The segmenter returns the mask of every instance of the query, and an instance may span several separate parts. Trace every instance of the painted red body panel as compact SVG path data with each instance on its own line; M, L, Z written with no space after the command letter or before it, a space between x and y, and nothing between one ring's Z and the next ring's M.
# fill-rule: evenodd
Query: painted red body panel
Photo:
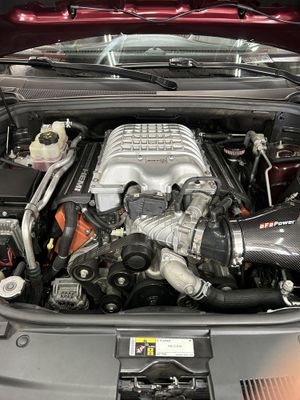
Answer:
M189 33L237 38L242 38L295 51L300 53L300 26L277 22L249 12L241 20L235 7L226 7L200 12L196 12L167 23L155 24L143 21L135 17L116 12L78 10L76 19L72 19L67 5L73 4L112 8L117 7L138 13L144 16L159 20L208 4L215 4L219 2L209 0L205 1L184 0L150 1L145 0L137 1L94 1L48 0L34 1L0 0L0 56L21 50L45 44L91 36L96 36L109 33ZM280 6L279 2L274 2L274 6L265 7L260 10L277 17L292 21L300 21L300 4L292 7ZM255 2L241 0L240 2L255 7Z
M273 164L273 167L269 174L270 181L272 188L272 197L274 201L278 201L280 195L282 195L288 184L292 182L292 181L296 176L298 170L300 166L300 162L291 162L289 163L283 163Z

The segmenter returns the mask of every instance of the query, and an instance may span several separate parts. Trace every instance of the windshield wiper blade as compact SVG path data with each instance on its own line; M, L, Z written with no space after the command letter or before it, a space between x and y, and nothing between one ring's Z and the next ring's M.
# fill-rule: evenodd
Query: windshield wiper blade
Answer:
M196 60L187 58L171 58L168 64L170 68L179 68L185 69L196 68L208 70L211 69L239 69L263 75L276 77L283 78L293 83L300 85L300 76L298 76L285 70L271 67L260 66L244 63L220 62L197 62Z
M99 64L77 63L71 63L54 61L48 58L38 57L26 59L16 59L0 58L0 64L28 65L32 67L47 68L55 71L62 70L69 70L81 72L89 72L99 74L117 75L121 77L156 84L168 90L174 91L177 90L177 83L171 80L158 76L147 73L127 69L118 67Z

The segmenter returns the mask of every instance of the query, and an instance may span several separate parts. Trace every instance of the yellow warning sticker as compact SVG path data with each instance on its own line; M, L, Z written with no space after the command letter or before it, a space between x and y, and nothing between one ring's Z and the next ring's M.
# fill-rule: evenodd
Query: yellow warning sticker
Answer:
M131 337L129 347L129 356L154 357L194 357L194 343L193 339L189 338L159 338L137 337Z
M138 343L154 343L156 342L156 338L139 337L138 337L136 339L135 337L135 342Z
M147 356L154 356L155 355L154 352L155 349L152 347L148 347L147 350Z

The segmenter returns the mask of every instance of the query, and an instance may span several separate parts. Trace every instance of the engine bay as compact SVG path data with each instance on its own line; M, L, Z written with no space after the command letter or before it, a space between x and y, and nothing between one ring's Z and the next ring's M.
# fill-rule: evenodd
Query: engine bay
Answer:
M0 161L0 299L12 303L30 303L61 313L113 313L169 307L216 313L252 313L299 305L300 259L299 233L300 141L295 134L286 134L282 140L274 140L269 125L263 129L217 129L212 122L203 124L155 120L102 123L93 128L78 116L65 116L57 118L36 119L33 130L27 126L7 127L2 135L2 154Z

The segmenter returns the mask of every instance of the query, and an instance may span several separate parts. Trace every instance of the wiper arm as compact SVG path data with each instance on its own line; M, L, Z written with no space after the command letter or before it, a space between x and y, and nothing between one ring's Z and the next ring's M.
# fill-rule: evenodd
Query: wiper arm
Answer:
M196 60L187 58L171 58L169 61L169 68L179 68L188 69L192 68L207 69L239 69L263 75L283 78L295 84L300 85L300 77L294 74L284 70L276 68L260 66L244 63L220 62L206 62L208 63L197 62Z
M162 77L138 71L131 70L119 67L97 64L77 63L73 63L53 61L48 58L36 57L38 58L20 59L16 59L0 58L0 64L29 65L27 66L51 69L55 71L62 70L69 70L81 72L89 72L103 74L114 75L135 80L156 84L168 90L177 90L177 83Z

